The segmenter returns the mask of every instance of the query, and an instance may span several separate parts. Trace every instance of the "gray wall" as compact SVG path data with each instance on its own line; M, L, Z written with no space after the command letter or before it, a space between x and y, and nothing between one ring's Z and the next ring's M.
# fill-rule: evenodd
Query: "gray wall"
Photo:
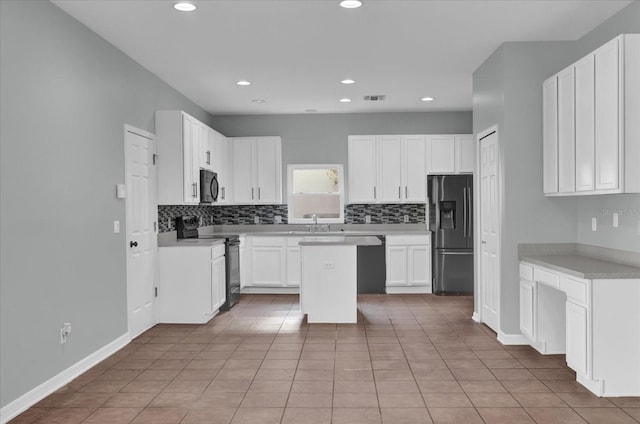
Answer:
M127 332L125 249L124 227L121 234L112 234L113 219L125 220L125 203L115 198L115 183L124 183L124 144L123 127L125 123L153 132L155 109L183 109L203 120L209 119L206 113L102 39L48 1L4 1L0 1L0 90L2 94L0 108L0 188L1 275L0 312L0 405L5 405ZM59 331L62 322L72 322L73 332L67 344L60 346Z
M469 134L472 130L472 121L471 112L426 112L424 113L387 113L341 114L274 115L220 116L213 116L210 121L211 126L227 136L262 136L277 135L282 136L283 193L286 193L286 169L288 164L323 163L343 163L347 174L347 135L370 134L451 134L456 133Z
M640 251L639 225L640 215L640 195L581 196L577 197L544 197L542 191L542 81L620 33L640 32L640 3L634 2L578 41L504 43L473 74L473 110L474 134L492 125L498 124L504 175L504 215L502 241L501 331L518 334L519 297L518 290L517 247L518 243L555 242L576 242L625 250ZM612 227L612 218L606 215L612 208L621 210L619 229ZM591 217L598 217L600 225L598 232L591 232Z

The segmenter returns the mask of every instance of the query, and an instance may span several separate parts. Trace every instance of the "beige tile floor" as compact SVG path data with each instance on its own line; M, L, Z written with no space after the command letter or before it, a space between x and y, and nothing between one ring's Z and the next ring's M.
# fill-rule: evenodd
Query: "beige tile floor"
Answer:
M528 347L502 346L488 328L471 321L472 297L442 297L430 295L360 295L358 325L306 324L299 311L297 296L245 295L231 311L217 316L206 325L158 325L134 340L131 344L16 418L12 423L199 424L361 424L488 423L577 423L608 424L640 422L640 398L597 398L575 382L575 374L566 367L563 355L544 357Z

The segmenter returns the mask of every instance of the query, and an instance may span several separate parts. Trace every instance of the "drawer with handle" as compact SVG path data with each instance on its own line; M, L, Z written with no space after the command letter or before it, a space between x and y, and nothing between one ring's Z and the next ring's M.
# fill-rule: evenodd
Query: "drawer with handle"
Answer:
M534 280L539 283L545 284L554 288L560 288L560 279L559 275L541 268L536 267L534 270Z

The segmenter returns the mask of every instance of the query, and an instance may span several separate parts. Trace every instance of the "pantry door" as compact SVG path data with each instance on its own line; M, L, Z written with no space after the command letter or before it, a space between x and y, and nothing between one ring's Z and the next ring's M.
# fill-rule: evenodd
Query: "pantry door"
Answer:
M501 204L499 170L499 149L497 128L479 134L480 164L480 273L479 289L481 309L481 321L498 333L499 329L500 294L500 265L499 256L500 240Z
M154 305L157 270L156 262L157 254L157 208L156 187L157 175L154 161L156 146L154 135L125 125L125 138L126 232L127 294L128 322L129 334L133 338L155 325Z

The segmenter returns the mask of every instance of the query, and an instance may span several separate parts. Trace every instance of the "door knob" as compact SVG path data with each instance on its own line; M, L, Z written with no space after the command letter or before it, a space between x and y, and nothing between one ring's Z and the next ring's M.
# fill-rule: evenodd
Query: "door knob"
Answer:
M138 246L138 242L136 241L132 241L131 240L130 245L131 248L136 247Z

